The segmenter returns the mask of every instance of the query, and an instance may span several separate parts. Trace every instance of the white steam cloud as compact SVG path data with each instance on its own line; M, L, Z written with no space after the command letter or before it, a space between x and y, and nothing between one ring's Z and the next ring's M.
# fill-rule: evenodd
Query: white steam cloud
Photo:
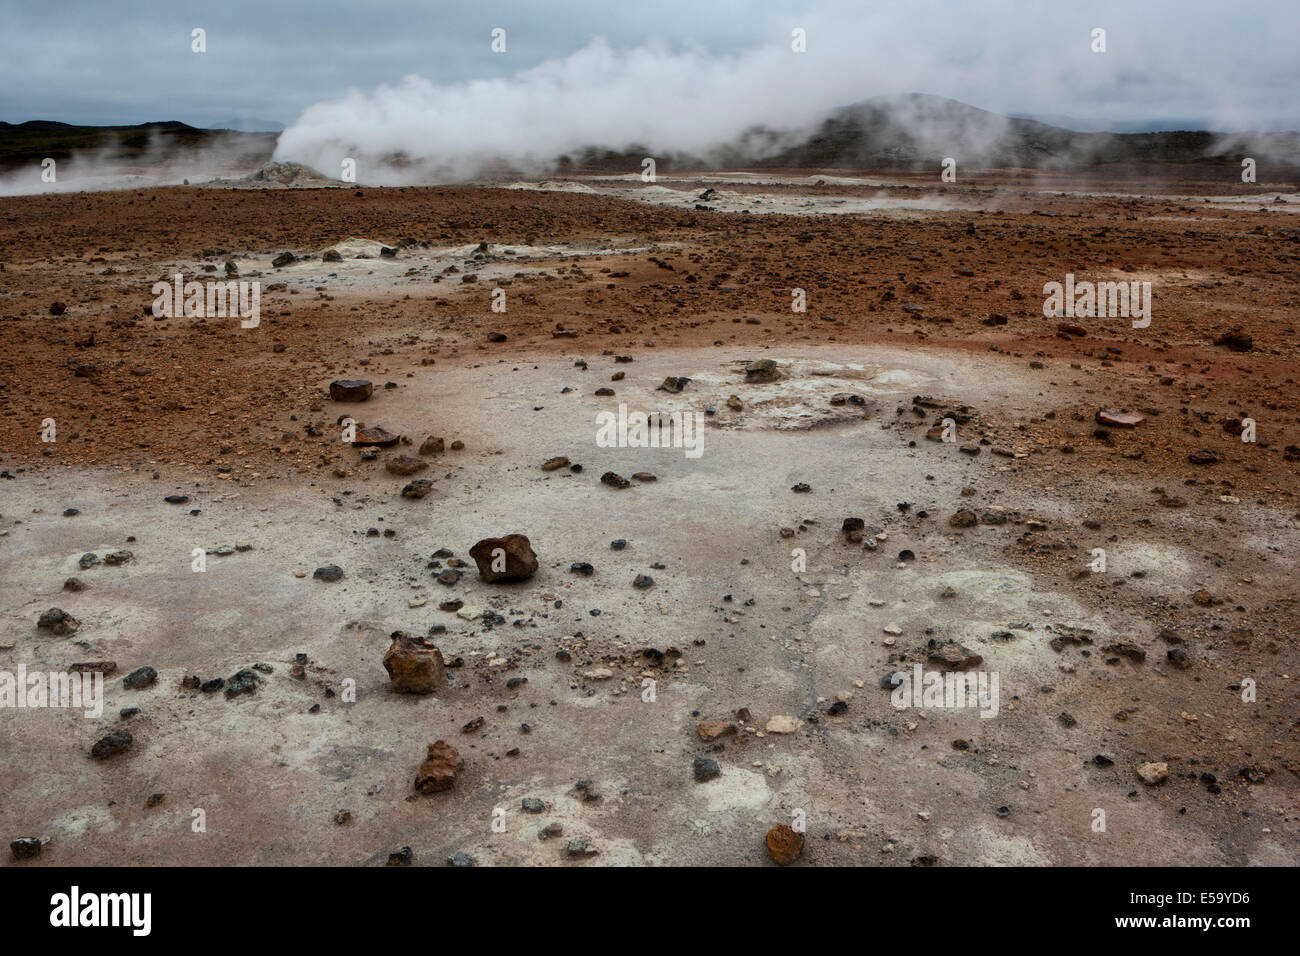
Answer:
M378 184L471 178L484 169L503 163L517 169L547 171L558 157L592 146L618 150L634 146L700 155L759 125L778 130L809 129L833 108L859 99L871 83L864 65L837 61L842 68L827 70L829 60L793 54L788 46L766 47L730 58L644 47L620 54L599 38L566 58L550 61L512 77L439 86L416 75L367 96L354 90L340 100L313 105L279 139L274 159L301 162L335 176L345 158L356 159L358 180Z

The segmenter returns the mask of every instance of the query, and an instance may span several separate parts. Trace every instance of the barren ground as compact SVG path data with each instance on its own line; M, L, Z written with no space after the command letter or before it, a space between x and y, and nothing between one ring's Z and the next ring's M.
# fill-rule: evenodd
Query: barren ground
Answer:
M558 188L169 189L0 199L0 670L60 670L77 661L114 660L101 718L58 709L2 711L0 835L48 838L40 863L381 864L403 844L425 865L461 851L486 864L766 864L765 831L803 810L808 838L801 864L1292 864L1300 862L1296 547L1299 543L1300 203L1292 185L976 174L953 186L878 173L785 171L618 180L595 177ZM928 641L960 641L1000 676L1001 710L894 709L881 677L926 661ZM263 287L259 327L230 318L157 319L148 312L159 278L221 279L227 259ZM703 451L598 447L595 413L622 403L641 410L709 410ZM1067 274L1094 281L1150 281L1155 311L1147 329L1122 318L1045 319L1042 286ZM515 530L530 536L541 568L525 583L439 582L431 554ZM450 682L431 698L392 694L381 662L392 631L436 627ZM433 492L410 501L384 463L433 435L465 446L429 460ZM411 785L427 745L443 738L466 763L452 791L421 797ZM234 698L181 687L185 676L226 677L257 662L271 665L255 692ZM344 415L411 439L369 461L340 440ZM321 251L352 236L398 248L396 257L321 261ZM370 378L375 395L362 405L331 402L329 381ZM90 745L119 725L136 738L129 753L94 761ZM703 743L695 726L750 711L737 735ZM1097 433L1101 407L1142 412L1138 427ZM82 622L68 637L35 626L54 606ZM747 384L743 365L764 357L778 363L778 382ZM955 409L958 443L926 441L927 428ZM843 518L862 517L876 550L844 540ZM144 664L159 671L152 688L126 690L120 678ZM122 549L128 563L80 569L81 555ZM658 477L617 491L598 480L607 471ZM1167 762L1169 779L1151 787L1135 771L1143 762ZM192 572L191 552L249 544ZM1254 340L1248 352L1213 343L1237 327ZM722 776L696 783L693 759L717 759ZM792 735L764 731L777 714L804 721ZM1092 642L1052 649L1052 638L1087 628ZM655 390L667 375L693 379L679 395ZM568 856L568 839L588 839L597 856ZM311 578L325 564L343 567L341 582ZM1240 441L1239 419L1256 421L1257 442ZM539 469L562 454L583 471ZM979 516L971 528L949 524L960 508ZM791 312L792 289L806 291L807 312ZM277 270L270 259L288 249L301 259ZM458 598L479 617L438 610ZM507 312L491 311L493 288L505 290ZM537 838L554 821L564 838Z

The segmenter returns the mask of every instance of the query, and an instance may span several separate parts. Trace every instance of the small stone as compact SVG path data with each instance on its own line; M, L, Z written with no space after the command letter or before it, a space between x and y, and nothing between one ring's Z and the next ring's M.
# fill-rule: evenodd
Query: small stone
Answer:
M314 579L326 582L336 582L342 579L344 575L343 571L338 565L326 565L316 569L313 574Z
M124 677L122 682L125 688L136 690L145 688L155 683L157 679L157 671L152 667L147 665L139 668Z
M360 402L369 399L373 392L373 385L371 381L365 380L337 380L329 384L330 399L337 402Z
M456 750L444 741L440 740L428 746L426 757L418 769L414 784L415 790L422 794L428 794L446 791L453 787L456 777L463 767L463 759Z
M631 486L631 483L620 475L611 471L606 471L600 478L601 483L617 489L625 489Z
M1144 783L1150 786L1156 786L1168 779L1169 773L1167 764L1163 762L1147 762L1137 766L1137 774Z
M775 715L767 722L764 729L767 733L780 734L791 734L796 732L803 726L803 721L792 716L786 715Z
M36 837L21 837L10 842L11 856L16 860L36 858L42 851L42 841Z
M387 861L387 866L410 866L413 860L413 852L411 846L403 846L402 848L389 854Z
M440 437L428 436L422 443L419 449L418 453L422 456L428 457L441 455L445 453L445 446L444 439Z
M778 865L785 866L795 861L803 851L805 839L804 835L796 831L786 823L774 825L767 833L765 842L768 850L773 859Z
M252 670L242 669L226 681L224 692L226 697L230 699L243 694L253 693L256 689L258 682L258 677Z
M532 797L526 797L521 800L521 807L525 812L532 813L540 813L545 811L546 807L545 803L540 799Z
M563 456L559 456L548 459L540 466L542 471L547 472L553 471L570 466L570 459Z
M696 729L701 741L712 741L724 736L735 735L738 731L737 724L721 720L709 720L698 724Z
M1243 352L1253 350L1253 337L1238 327L1220 335L1214 340L1214 344L1226 347L1234 351Z
M57 635L66 635L75 632L81 624L68 613L58 608L51 608L40 615L37 624L38 628L46 629Z
M701 757L695 757L693 763L693 774L696 782L704 782L721 776L721 770L717 761L711 758Z
M966 670L979 665L983 661L982 656L968 649L956 642L949 641L930 650L928 660L932 663L940 665L943 670Z
M130 749L134 741L133 735L127 729L117 729L99 739L93 746L91 750L91 757L98 759L103 759L123 753Z
M410 499L421 499L429 494L433 487L433 482L428 479L416 479L405 485L401 491L401 496Z
M406 455L399 455L385 462L385 469L391 474L399 476L408 476L429 468L428 464L420 459Z
M1100 409L1096 414L1096 420L1099 424L1121 428L1134 428L1145 420L1145 416L1138 413L1122 411L1113 409Z
M445 664L439 648L425 638L401 631L396 631L391 634L392 642L383 659L383 665L390 676L390 685L393 691L399 693L430 694L438 690L445 682Z
M646 589L652 586L654 582L653 578L651 576L644 574L638 574L633 581L633 586L638 589Z

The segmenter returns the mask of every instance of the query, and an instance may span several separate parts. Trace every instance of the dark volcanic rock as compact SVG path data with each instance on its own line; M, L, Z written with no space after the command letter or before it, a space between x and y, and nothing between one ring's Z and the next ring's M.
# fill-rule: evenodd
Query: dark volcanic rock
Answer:
M68 613L58 608L51 608L40 615L37 624L38 628L50 630L54 635L66 635L75 632L79 627L79 622Z
M21 837L10 842L11 856L16 860L33 858L39 856L42 846L40 839L35 837Z
M258 682L258 677L252 670L242 669L227 680L224 692L227 699L243 694L253 693L256 689Z
M102 759L123 753L130 749L134 741L133 735L127 729L117 729L99 739L93 746L91 750L91 757L98 759Z
M693 763L693 771L695 782L704 782L721 776L721 770L717 761L711 758L701 757L695 757Z
M123 686L129 689L137 690L145 688L155 683L158 675L153 667L145 665L127 675L123 679Z
M745 368L746 382L751 383L764 383L774 381L778 378L778 371L776 363L768 358L749 363Z
M428 479L416 479L403 487L401 491L401 496L410 499L420 499L426 496L433 488L433 482Z
M331 399L337 402L360 402L369 399L373 393L373 383L368 380L337 380L330 383L329 390Z

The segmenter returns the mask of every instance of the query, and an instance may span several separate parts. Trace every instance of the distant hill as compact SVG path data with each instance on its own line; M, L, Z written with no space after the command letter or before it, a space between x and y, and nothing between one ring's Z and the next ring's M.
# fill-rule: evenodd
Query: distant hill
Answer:
M1025 168L1051 170L1085 169L1110 164L1131 166L1178 165L1238 165L1244 156L1270 161L1270 180L1300 178L1300 133L1222 134L1203 130L1160 132L1079 132L1032 119L1008 117L942 97L920 94L868 99L837 110L811 128L794 133L756 126L735 141L698 156L641 144L621 150L589 148L559 159L559 169L575 171L637 168L642 156L664 157L660 167L731 168L743 167L908 170L937 167L945 157L955 158L961 168Z
M199 129L177 121L153 122L129 126L78 126L52 121L32 120L16 124L0 121L0 172L30 165L38 165L46 156L62 162L76 154L104 151L116 162L128 164L134 162L162 163L206 147L219 148L256 167L270 158L278 133L240 132Z

